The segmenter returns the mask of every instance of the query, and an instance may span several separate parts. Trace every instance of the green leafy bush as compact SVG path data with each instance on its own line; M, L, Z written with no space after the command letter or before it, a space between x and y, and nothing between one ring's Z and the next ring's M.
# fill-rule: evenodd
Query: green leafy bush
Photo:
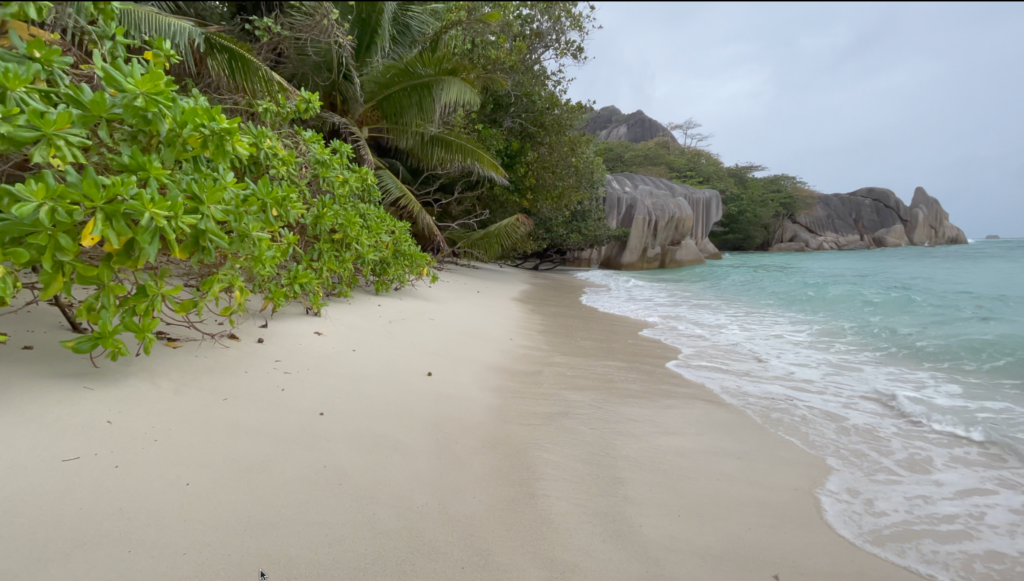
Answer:
M244 123L227 115L196 90L184 96L164 70L179 59L168 42L154 37L144 48L122 37L113 3L90 3L93 35L92 62L77 65L43 35L24 40L12 31L8 48L0 49L0 153L9 167L24 167L23 175L0 186L0 307L9 306L19 291L31 290L37 300L52 300L61 307L76 285L89 291L68 322L86 324L92 332L62 343L77 353L103 352L111 361L130 354L121 334L132 333L141 351L149 355L160 321L189 325L211 313L234 322L253 292L264 296L263 308L278 309L295 300L318 312L330 296L345 296L362 281L382 293L424 276L434 280L430 257L419 251L406 225L384 210L372 171L351 163L351 147L336 140L326 144L320 134L290 126L291 116L309 117L319 112L319 95L302 91L289 106L261 104L265 124Z

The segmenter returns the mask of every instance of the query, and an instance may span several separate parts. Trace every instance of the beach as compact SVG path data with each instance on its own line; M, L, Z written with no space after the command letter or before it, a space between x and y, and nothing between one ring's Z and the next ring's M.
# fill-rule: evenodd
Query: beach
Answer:
M71 336L57 310L45 305L0 318L0 330L12 337L0 350L0 442L0 568L7 579L255 579L260 568L272 579L581 579L848 580L921 578L850 544L826 525L815 492L829 473L824 461L774 433L706 388L665 367L679 355L674 348L640 334L645 324L581 304L585 284L566 272L541 273L483 266L446 269L438 283L378 296L358 290L314 318L294 304L268 321L256 314L235 331L239 341L183 342L178 349L157 345L152 356L100 362L100 369L56 343Z

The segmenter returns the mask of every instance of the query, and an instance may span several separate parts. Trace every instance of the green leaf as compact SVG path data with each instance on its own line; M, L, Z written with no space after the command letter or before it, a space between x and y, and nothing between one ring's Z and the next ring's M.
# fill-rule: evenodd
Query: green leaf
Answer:
M64 283L64 279L62 270L58 269L51 271L43 271L40 275L39 281L43 286L40 296L40 300L48 300L57 294L62 290Z
M8 248L3 253L7 258L16 264L22 265L28 263L31 256L28 251L21 248Z

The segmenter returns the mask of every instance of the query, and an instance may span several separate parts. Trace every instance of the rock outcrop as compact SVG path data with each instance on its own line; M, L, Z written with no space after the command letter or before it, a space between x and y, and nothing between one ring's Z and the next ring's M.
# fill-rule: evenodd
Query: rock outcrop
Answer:
M627 115L614 106L606 106L595 112L583 127L585 133L596 136L598 141L628 141L632 143L639 143L660 137L665 137L678 144L674 135L663 125L639 110Z
M966 237L960 229L950 223L948 215L937 200L928 195L923 188L917 187L909 209L891 190L880 188L865 188L845 194L816 195L815 203L810 209L788 219L781 224L773 240L772 250L781 251L799 250L794 244L800 244L807 250L846 250L911 246L931 246L945 244L963 244L967 242Z
M906 228L908 238L913 245L927 245L932 246L950 244L967 244L967 239L962 230L949 222L949 215L942 207L938 200L928 195L924 188L916 187L910 209L910 221Z
M999 235L988 235L984 238L987 240L997 240L1001 239Z
M722 205L719 193L713 190L701 190L662 179L627 173L607 175L605 187L605 210L609 225L613 228L631 228L627 241L615 241L601 248L584 252L570 259L570 265L625 270L643 270L659 268L671 268L704 263L706 259L718 259L722 256L708 238L712 225L722 216Z

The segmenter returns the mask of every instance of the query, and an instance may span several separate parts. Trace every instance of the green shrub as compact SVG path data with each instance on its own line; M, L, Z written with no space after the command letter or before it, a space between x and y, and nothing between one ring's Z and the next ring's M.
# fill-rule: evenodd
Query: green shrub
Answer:
M330 296L345 296L362 281L382 293L424 276L436 281L430 257L418 250L407 225L384 211L372 171L352 164L350 146L337 141L325 144L320 133L295 129L288 123L293 115L308 117L319 111L318 95L302 91L288 107L260 104L265 124L245 123L226 114L196 90L184 96L164 70L179 59L164 39L148 39L145 48L125 39L117 27L115 4L92 3L92 63L75 65L45 33L24 40L12 31L9 46L0 50L0 153L8 167L25 167L24 175L0 186L0 307L9 306L20 291L32 291L37 300L53 300L60 306L76 284L90 291L71 317L90 326L91 333L62 343L77 353L103 352L112 361L130 353L120 335L130 332L139 343L139 352L150 353L160 321L189 325L209 314L228 318L232 326L253 292L264 296L263 308L276 310L295 300L318 312ZM3 17L13 15L11 3L4 3Z

